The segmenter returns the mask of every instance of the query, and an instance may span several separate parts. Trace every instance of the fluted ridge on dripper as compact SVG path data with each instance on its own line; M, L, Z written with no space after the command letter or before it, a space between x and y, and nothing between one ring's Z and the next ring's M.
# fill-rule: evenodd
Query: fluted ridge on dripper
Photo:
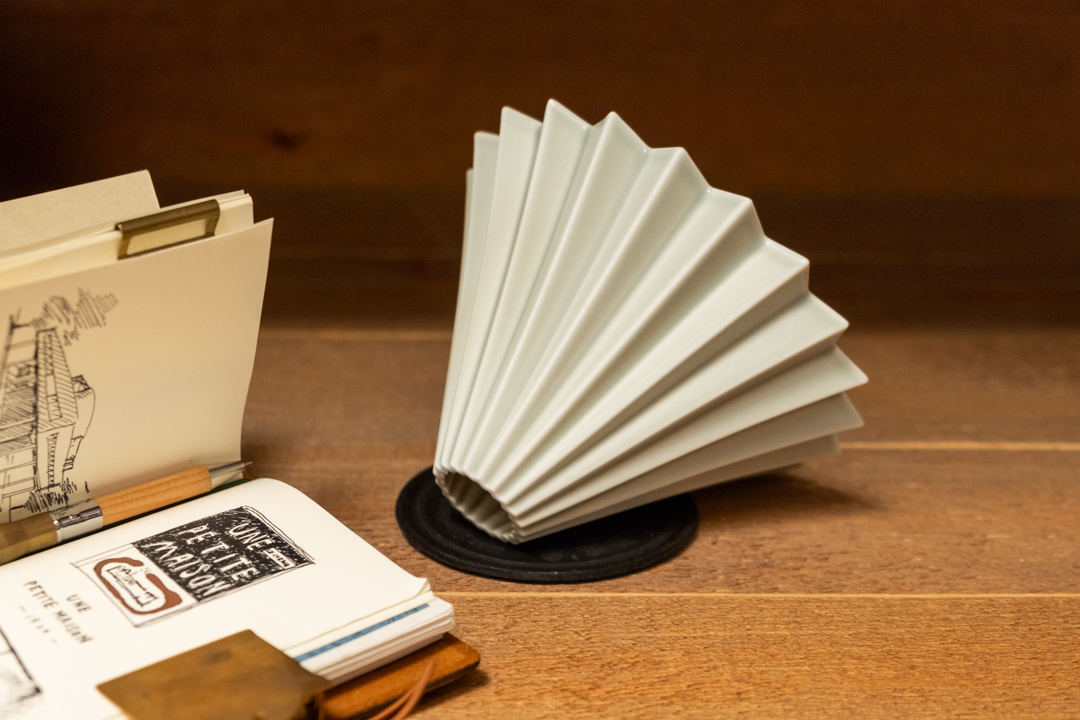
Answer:
M710 187L682 148L648 148L614 112L592 127L552 100L541 123L506 107L498 136L478 132L467 182L465 237L455 326L434 467L437 483L454 507L478 527L504 541L516 543L709 484L779 469L837 449L835 434L862 424L845 393L867 379L835 345L848 323L809 292L807 260L765 237L751 200Z

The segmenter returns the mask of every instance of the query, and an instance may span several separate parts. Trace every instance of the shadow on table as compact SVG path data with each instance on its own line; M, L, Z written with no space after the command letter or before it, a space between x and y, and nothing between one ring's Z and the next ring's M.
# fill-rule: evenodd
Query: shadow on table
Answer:
M425 694L422 699L419 707L427 709L436 707L474 689L483 687L491 683L491 677L479 666L470 671L459 679ZM485 660L481 655L481 666Z
M702 530L722 523L729 528L732 523L751 523L761 521L770 521L811 514L842 514L873 509L875 505L866 499L830 488L786 472L777 472L718 484L692 493L700 513L700 526Z

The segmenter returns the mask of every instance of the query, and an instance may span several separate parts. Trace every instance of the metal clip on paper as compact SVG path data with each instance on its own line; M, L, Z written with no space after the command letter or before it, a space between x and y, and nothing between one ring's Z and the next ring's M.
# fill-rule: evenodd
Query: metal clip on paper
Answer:
M118 223L115 228L123 234L118 254L118 259L140 255L148 252L213 236L220 216L220 206L216 200L211 199Z
M315 720L321 716L324 694L331 684L321 677L306 670L297 662L260 638L248 629L154 664L99 685L98 689L133 720Z

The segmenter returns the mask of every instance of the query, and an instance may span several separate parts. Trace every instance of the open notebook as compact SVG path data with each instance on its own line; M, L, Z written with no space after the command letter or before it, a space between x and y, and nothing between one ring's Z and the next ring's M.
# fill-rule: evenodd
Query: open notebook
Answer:
M241 424L255 356L273 221L254 222L251 197L239 191L161 209L146 171L11 201L0 204L0 522L8 523L102 496L197 466L216 466L240 460ZM0 567L0 718L111 718L119 712L95 687L100 683L247 628L335 684L383 664L437 639L454 624L452 607L433 597L425 580L408 575L300 493L274 480L257 480L174 506Z
M96 497L198 465L217 465L240 460L241 423L255 355L273 221L254 223L251 197L239 191L173 207L174 220L149 229L127 221L160 212L149 174L142 172L11 201L0 206L0 523Z
M248 628L311 671L336 684L378 667L434 641L453 628L453 607L433 595L427 581L406 573L298 491L276 480L262 479L227 488L0 567L0 717L10 720L66 718L94 720L124 717L96 688L98 684Z

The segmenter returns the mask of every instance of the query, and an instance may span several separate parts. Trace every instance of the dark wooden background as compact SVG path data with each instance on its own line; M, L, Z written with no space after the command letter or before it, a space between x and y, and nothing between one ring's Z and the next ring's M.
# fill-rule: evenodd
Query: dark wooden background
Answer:
M144 168L150 169L163 204L243 187L255 196L258 216L277 218L266 322L288 325L315 308L332 323L449 324L460 249L464 184L474 130L497 131L500 107L507 104L539 118L551 96L593 123L615 110L652 146L684 146L714 186L753 197L770 236L810 257L814 290L852 319L998 323L1080 320L1080 4L1063 0L1016 2L890 0L886 2L758 0L750 2L492 2L195 0L140 2L7 0L0 5L0 198L4 199Z

